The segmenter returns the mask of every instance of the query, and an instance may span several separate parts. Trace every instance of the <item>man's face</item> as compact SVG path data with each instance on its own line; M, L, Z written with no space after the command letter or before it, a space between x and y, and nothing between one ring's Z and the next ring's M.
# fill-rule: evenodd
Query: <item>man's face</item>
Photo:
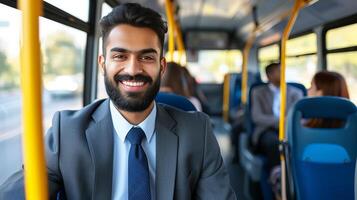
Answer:
M143 111L149 107L153 101L160 87L160 79L166 67L166 62L164 58L160 58L160 44L159 39L155 32L148 28L135 27L130 25L122 24L123 25L118 25L112 29L107 38L105 45L106 53L105 58L103 55L99 56L99 64L104 74L105 84L108 95L117 107L119 109L131 112L138 112Z
M280 83L280 67L280 66L273 69L268 77L269 81L270 82L276 85L279 85Z

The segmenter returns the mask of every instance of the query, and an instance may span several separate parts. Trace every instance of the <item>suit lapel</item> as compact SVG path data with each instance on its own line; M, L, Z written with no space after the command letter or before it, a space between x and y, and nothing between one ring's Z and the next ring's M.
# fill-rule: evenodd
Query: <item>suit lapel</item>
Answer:
M92 194L92 199L111 199L112 189L112 183L113 161L113 127L109 109L109 100L104 101L92 115L94 122L88 126L90 127L86 131L86 137L94 166L94 180Z
M169 115L165 109L158 105L158 115L156 121L157 139L156 144L156 196L157 200L166 200L173 199L175 183L176 171L177 162L178 140L177 135L174 133L175 129L176 121Z
M274 95L272 91L271 90L267 84L266 87L268 89L262 91L265 91L265 99L266 103L265 104L263 104L267 106L266 110L269 111L270 114L273 114L273 107L272 107L274 99Z

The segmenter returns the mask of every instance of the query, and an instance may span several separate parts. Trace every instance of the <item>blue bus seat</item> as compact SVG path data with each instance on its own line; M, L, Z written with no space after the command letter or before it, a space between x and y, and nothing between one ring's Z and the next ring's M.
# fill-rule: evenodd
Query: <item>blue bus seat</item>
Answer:
M288 82L287 84L295 88L300 90L302 92L303 96L307 96L307 90L305 86L303 84L294 82Z
M240 108L241 104L241 87L242 77L241 73L228 73L227 75L229 79L229 115L231 119L233 119L238 109ZM261 80L259 74L253 74L252 72L248 72L248 87L254 84L255 83L261 83Z
M159 92L155 98L156 102L168 105L185 111L197 111L193 104L189 101L186 97L174 94L175 93Z
M357 108L353 103L346 99L335 97L315 97L313 98L306 98L298 101L288 115L287 134L289 154L288 158L291 165L291 171L297 199L309 200L316 199L354 199L354 181L357 150ZM303 126L302 121L310 118L321 118L346 120L345 126L337 128L311 128Z
M273 196L273 192L271 191L271 187L267 180L268 180L269 174L268 170L265 169L266 163L266 158L262 155L256 154L251 151L250 145L250 138L254 130L254 125L251 114L251 108L252 104L251 100L252 92L255 88L269 84L262 82L258 82L251 85L248 94L248 99L247 104L245 110L245 117L246 121L245 122L246 134L241 134L239 139L240 144L239 149L240 162L248 177L245 177L246 180L249 176L250 179L256 182L260 182L262 193L263 191L263 196L265 200L270 200ZM301 91L304 96L306 96L307 92L306 88L302 84L293 82L289 82L288 85L293 87ZM245 193L248 189L245 189Z
M355 184L354 182L355 186L355 200L357 199L357 158L356 160L355 173Z

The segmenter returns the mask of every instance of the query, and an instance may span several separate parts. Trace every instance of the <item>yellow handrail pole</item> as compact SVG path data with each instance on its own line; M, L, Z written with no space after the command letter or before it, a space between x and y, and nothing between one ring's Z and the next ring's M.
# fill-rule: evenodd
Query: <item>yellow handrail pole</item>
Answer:
M284 30L281 41L281 69L280 92L280 109L279 132L279 138L280 142L284 142L285 138L285 124L286 102L286 81L285 77L286 65L286 43L288 39L290 33L300 10L305 4L306 2L303 0L295 0L295 3L291 11L291 14L288 22ZM283 152L281 152L280 157L281 161L282 175L282 182L281 184L282 188L281 192L282 198L284 200L286 200L286 179L285 160Z
M165 0L165 7L167 19L168 27L168 61L173 61L174 59L174 48L175 50L174 41L174 35L175 29L174 25L175 21L174 20L173 9L171 0Z
M223 117L224 121L228 122L229 120L229 96L230 80L230 76L227 74L226 73L224 77L223 90Z
M255 39L256 35L256 28L251 34L248 39L244 47L243 52L243 56L242 71L241 90L241 101L243 105L245 105L247 101L247 96L248 78L248 63L249 55L250 51Z
M42 96L41 88L41 69L40 54L39 31L39 17L42 11L42 0L20 0L19 5L22 12L21 61L21 78L23 101L22 99L23 109L23 119L24 129L23 142L24 164L25 182L26 200L47 200L48 196L47 173L46 174L42 127L42 104L41 100Z
M183 40L180 24L176 21L175 28L176 36L176 40L178 51L178 61L181 65L182 66L186 66L186 53Z

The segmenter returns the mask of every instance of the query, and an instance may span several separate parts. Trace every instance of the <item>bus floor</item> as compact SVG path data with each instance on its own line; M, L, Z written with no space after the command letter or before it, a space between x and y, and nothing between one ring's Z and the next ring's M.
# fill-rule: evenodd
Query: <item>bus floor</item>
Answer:
M217 139L218 143L219 144L222 156L230 177L231 185L235 193L236 193L237 199L242 200L247 200L249 199L245 197L243 190L244 192L244 173L243 169L240 165L238 160L234 159L233 160L234 150L231 141L229 128L226 128L222 127L222 123L223 124L221 120L213 119L211 118L213 123L214 131L214 133Z

